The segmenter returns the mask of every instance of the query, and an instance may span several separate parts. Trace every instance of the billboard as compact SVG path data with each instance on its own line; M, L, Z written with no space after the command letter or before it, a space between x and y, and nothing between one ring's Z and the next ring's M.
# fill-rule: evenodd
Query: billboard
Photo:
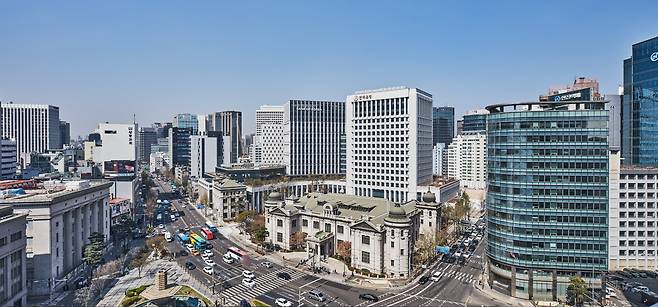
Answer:
M548 101L560 102L561 101L587 101L591 100L591 88L586 88L584 89L577 90L548 96Z
M111 160L104 162L103 174L105 178L131 177L135 177L135 161L127 160Z

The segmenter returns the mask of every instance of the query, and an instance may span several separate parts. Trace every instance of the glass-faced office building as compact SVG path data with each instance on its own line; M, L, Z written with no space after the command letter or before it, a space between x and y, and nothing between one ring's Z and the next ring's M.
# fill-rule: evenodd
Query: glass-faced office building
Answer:
M608 140L608 112L603 101L535 102L488 106L490 113L487 118L488 175L487 208L487 231L489 283L497 282L507 286L508 294L519 298L541 300L564 300L570 277L579 274L594 287L601 287L601 273L607 270L607 235L609 161Z
M640 165L658 165L658 37L657 37L632 45L632 57L624 60L624 95L622 105L622 154L624 163Z
M446 106L441 107L433 107L432 111L433 115L432 117L433 123L433 145L444 143L446 148L451 143L454 136L455 124L454 111L454 107Z

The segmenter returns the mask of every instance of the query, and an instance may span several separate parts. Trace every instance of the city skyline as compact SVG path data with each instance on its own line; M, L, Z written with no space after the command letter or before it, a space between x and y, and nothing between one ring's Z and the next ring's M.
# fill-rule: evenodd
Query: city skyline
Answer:
M502 4L447 4L423 3L416 6L402 7L383 2L375 13L369 4L308 4L232 6L211 4L195 7L151 6L147 4L128 4L107 6L76 3L31 5L7 4L0 32L9 46L0 58L0 65L6 73L0 76L0 101L22 104L48 104L60 107L62 120L70 121L72 137L85 135L100 122L131 123L135 112L140 127L168 120L177 113L206 114L217 111L238 109L244 113L244 134L255 131L255 110L262 105L281 105L291 99L343 101L354 90L395 86L420 87L434 94L434 106L454 106L457 119L467 111L495 103L534 100L550 87L568 84L576 76L588 76L599 80L602 94L615 93L622 82L623 60L631 55L630 45L654 37L658 22L652 18L642 18L643 13L610 5L591 15L555 14L556 3L544 4L510 2ZM571 11L586 11L594 9L586 3L569 3ZM387 21L413 12L414 22L391 23ZM584 36L592 53L565 46L583 46ZM236 16L235 11L249 12L243 24ZM613 18L628 21L620 24L596 22ZM398 48L389 48L396 37L404 40Z

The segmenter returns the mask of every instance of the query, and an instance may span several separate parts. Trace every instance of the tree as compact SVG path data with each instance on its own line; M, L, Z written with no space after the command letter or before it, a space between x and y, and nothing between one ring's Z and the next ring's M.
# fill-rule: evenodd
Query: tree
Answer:
M238 214L236 218L236 222L243 224L246 223L247 220L254 217L256 214L256 212L252 210L246 210L248 211L243 211Z
M167 242L165 240L162 236L154 236L156 237L149 238L146 242L146 246L153 251L155 251L156 255L157 255L162 258L168 254L167 246Z
M208 195L205 191L200 193L199 192L198 202L204 205L205 206L207 206L209 201L208 199Z
M130 268L132 269L137 268L138 270L138 277L141 277L141 271L143 267L148 261L148 257L150 253L148 248L144 247L139 250L139 251L132 259L130 263Z
M345 262L349 265L351 262L351 242L347 241L342 241L337 245L336 250L336 254L341 260Z
M267 230L265 226L265 218L261 215L256 215L253 220L249 227L249 233L253 242L257 245L257 247L261 245L265 240L268 235Z
M88 237L90 243L85 246L84 253L84 261L93 269L97 267L102 261L104 252L105 244L105 239L103 234L98 232L94 232Z
M567 289L567 300L577 306L582 306L583 302L588 290L587 285L583 279L579 276L571 276L569 285Z
M302 247L305 239L307 235L306 233L300 230L292 234L290 240L291 245L291 249L297 249Z

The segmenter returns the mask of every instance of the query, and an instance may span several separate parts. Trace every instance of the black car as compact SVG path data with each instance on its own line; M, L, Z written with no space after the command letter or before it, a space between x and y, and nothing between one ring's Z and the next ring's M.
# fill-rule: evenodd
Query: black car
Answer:
M185 250L180 250L178 254L180 256L188 256L188 252Z
M419 280L419 284L423 285L429 281L430 279L431 278L427 275L422 276Z
M448 256L450 257L445 258L445 262L448 263L455 263L457 259L454 255L452 256Z
M196 267L193 263L188 261L185 265L188 270L194 270Z
M277 272L277 277L281 278L285 280L290 280L291 278L290 274L289 274L285 272L279 272L278 274Z
M368 293L362 293L364 294L360 294L359 297L360 299L373 302L377 302L378 301L378 297L372 294Z
M244 299L242 299L239 303L239 307L251 307L251 305Z

